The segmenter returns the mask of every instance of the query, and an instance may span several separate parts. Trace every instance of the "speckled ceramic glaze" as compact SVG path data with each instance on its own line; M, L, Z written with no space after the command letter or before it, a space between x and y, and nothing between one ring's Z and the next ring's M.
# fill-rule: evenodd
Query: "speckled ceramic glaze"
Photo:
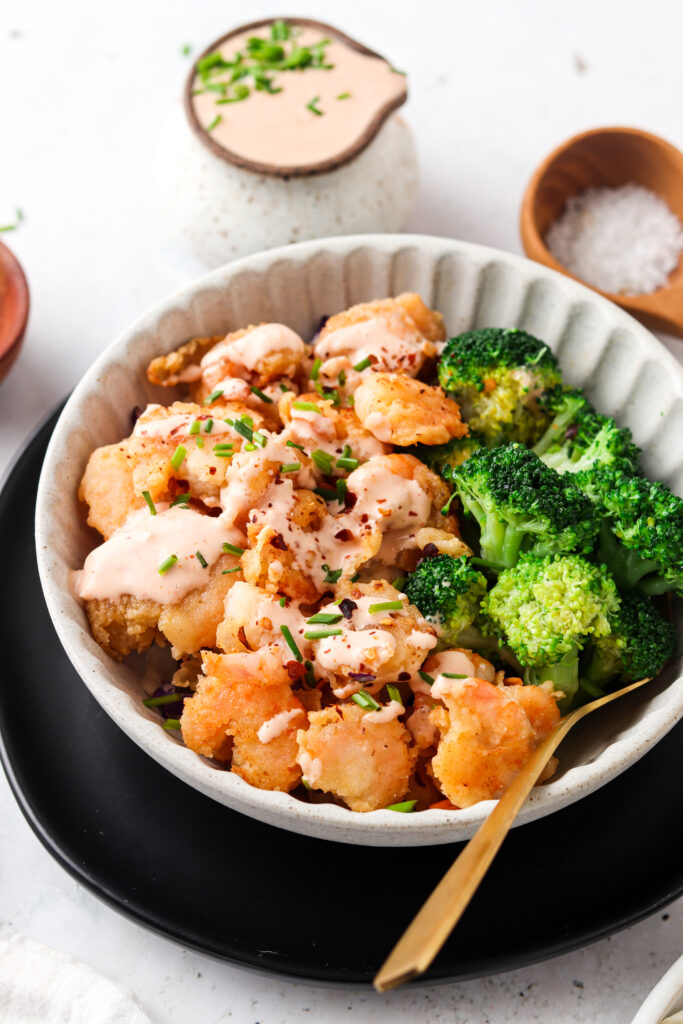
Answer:
M665 1018L683 1010L683 956L677 960L660 980L643 1004L631 1024L657 1024Z
M90 369L68 401L49 445L38 493L36 536L39 569L51 617L71 661L98 702L132 739L178 777L218 801L270 824L322 838L371 845L420 845L445 843L469 838L492 809L490 800L463 811L429 811L408 815L383 810L362 815L334 805L307 805L288 795L255 789L227 770L197 756L160 728L158 717L141 705L141 681L132 669L109 659L92 639L85 616L69 589L69 571L79 567L95 541L77 497L77 486L89 455L95 447L114 442L129 434L131 408L160 398L159 391L147 382L144 369L153 356L169 351L194 336L223 333L260 320L284 321L304 337L311 336L320 318L358 302L414 290L444 315L448 334L491 325L516 325L544 338L559 357L566 383L584 386L597 407L630 427L644 451L645 469L680 492L683 486L683 370L650 333L608 301L574 281L522 258L474 245L431 237L364 235L315 241L252 256L211 272L156 307L115 340ZM640 758L683 716L683 680L680 656L656 682L581 722L559 750L560 769L551 782L533 791L517 821L527 822L572 803L609 781Z

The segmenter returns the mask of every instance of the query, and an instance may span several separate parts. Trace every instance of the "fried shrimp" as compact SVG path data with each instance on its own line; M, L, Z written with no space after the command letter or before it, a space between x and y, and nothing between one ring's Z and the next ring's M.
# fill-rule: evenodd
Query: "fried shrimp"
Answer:
M289 675L283 665L281 650L277 647L267 647L255 652L225 654L203 653L204 678L200 678L194 697L185 701L181 721L182 736L187 746L198 754L231 763L232 771L257 788L288 792L298 784L302 773L296 760L298 752L297 733L305 735L302 727L307 721L305 709L291 691Z
M309 787L330 793L345 803L351 810L365 812L379 809L400 800L406 794L414 764L414 755L410 748L410 737L405 727L398 719L374 724L367 720L365 711L353 703L330 707L309 714L309 729L297 732L298 751L297 760Z
M321 399L317 393L306 393L301 395L284 395L279 402L279 412L284 425L283 438L301 446L308 452L316 450L326 453L332 457L329 469L320 470L320 476L346 476L352 467L349 463L362 463L376 455L389 454L391 447L379 440L363 426L353 409L336 409L330 401Z
M354 410L363 426L381 441L403 446L420 443L429 445L442 444L454 438L459 438L467 435L468 429L461 419L459 406L438 387L431 386L400 373L377 373L366 374L355 394Z
M388 582L380 579L367 583L345 583L337 589L339 604L328 604L321 609L321 614L338 618L333 631L323 630L320 639L313 639L313 655L316 673L330 680L335 696L345 697L363 688L376 692L384 683L395 680L407 681L416 675L428 651L437 644L436 633L415 607ZM310 626L311 633L316 633L315 627Z
M467 807L480 801L499 797L526 762L535 748L538 737L522 704L507 692L509 688L496 686L482 679L449 679L441 675L436 681L431 693L445 702L445 708L435 707L429 715L441 734L437 752L431 763L431 770L444 794L456 807Z

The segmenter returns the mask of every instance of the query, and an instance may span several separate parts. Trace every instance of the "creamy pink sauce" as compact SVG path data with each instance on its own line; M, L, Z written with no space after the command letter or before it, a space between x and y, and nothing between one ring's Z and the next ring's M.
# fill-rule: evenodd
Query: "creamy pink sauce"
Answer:
M296 761L302 769L303 777L310 785L315 786L321 779L323 769L323 765L320 758L315 758L306 751L300 749L296 757Z
M433 677L445 672L479 678L494 683L495 671L492 664L479 656L472 656L472 652L458 649L452 649L439 652L428 659L425 665L425 671Z
M270 743L284 733L291 722L296 718L306 713L302 709L296 708L290 710L281 712L277 714L263 723L258 730L257 737L262 744Z
M404 706L400 702L392 700L389 704L384 706L377 710L367 712L363 718L363 725L370 724L381 724L392 721L399 717L405 710Z
M133 431L134 437L151 438L157 438L165 440L172 440L190 437L190 429L195 422L199 421L199 433L203 438L206 433L206 424L210 418L212 422L210 437L230 432L235 433L234 429L220 418L206 411L196 413L164 415L166 408L158 405L149 405L137 421Z
M217 92L205 92L193 97L192 102L199 124L208 129L218 115L222 119L209 134L213 141L248 161L276 167L306 167L333 159L355 144L368 128L379 110L405 94L405 76L393 71L388 63L380 58L366 55L333 37L324 50L326 64L334 65L329 69L306 68L302 70L274 73L274 85L282 90L275 94L253 90L248 97L240 102L216 104L221 97ZM228 40L218 48L225 60L232 60L239 50L245 51L248 35L238 35ZM298 45L314 44L326 37L320 30L302 26L296 40ZM214 84L228 80L224 72L209 79ZM266 25L253 33L265 38L270 34ZM316 115L308 106L315 97L320 115ZM192 90L202 89L201 79L196 77ZM337 98L348 93L347 99Z
M175 604L191 591L207 584L211 567L222 554L222 544L239 542L239 536L221 519L203 515L191 509L172 508L160 504L154 517L147 508L132 512L121 528L87 556L83 569L74 574L74 591L80 600L106 599L116 600L125 594L162 604ZM179 560L162 575L159 566L172 554ZM196 555L199 549L209 568L203 568Z
M247 641L251 647L260 647L267 643L275 643L288 655L286 660L290 660L290 652L280 628L284 625L289 629L302 654L307 658L312 644L304 638L304 632L311 627L306 626L305 616L300 612L297 602L290 601L283 607L280 603L280 599L245 581L236 581L225 597L225 616L236 628L243 627Z
M305 355L305 344L295 332L285 325L277 323L269 323L255 327L239 338L220 342L207 352L201 361L200 366L204 382L213 388L219 380L234 373L234 367L241 367L250 372L255 370L260 363L268 357L278 352L285 351L292 354L293 361L297 362Z
M416 372L422 362L423 338L416 332L399 335L393 332L385 319L381 317L375 317L368 320L342 327L322 337L315 346L316 356L324 360L322 369L329 373L329 367L325 362L341 356L348 356L354 366L367 358L372 358L374 369L388 372L400 370Z
M435 680L431 688L431 696L435 699L441 700L448 697L454 697L461 691L477 681L476 677L469 677L462 679L455 679L449 678L443 675L438 675Z

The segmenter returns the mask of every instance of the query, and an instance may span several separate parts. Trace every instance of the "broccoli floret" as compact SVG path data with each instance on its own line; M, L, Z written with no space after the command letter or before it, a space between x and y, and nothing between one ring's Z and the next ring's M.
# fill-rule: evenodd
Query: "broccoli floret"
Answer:
M577 691L579 680L579 653L588 639L610 635L610 620L619 610L619 597L615 584L603 566L595 566L579 555L551 556L540 559L523 554L516 566L501 573L497 582L482 601L481 611L500 640L511 649L525 670L525 682L537 685L550 680L556 690L564 691L562 706L566 710Z
M550 422L543 434L533 447L534 452L540 456L544 456L548 452L561 447L580 433L594 433L593 427L598 414L581 390L558 385L548 389L538 397L537 403L546 416L550 417Z
M539 405L553 414L553 420L543 436L533 449L546 464L560 473L587 471L595 466L612 465L628 473L640 473L639 462L640 449L634 444L630 430L619 428L613 419L597 413L580 390L556 388L540 397Z
M611 635L596 639L587 666L582 674L588 682L602 688L615 679L624 684L657 675L676 650L677 638L675 627L661 616L647 596L640 591L636 590L620 594L621 602L619 610L610 617Z
M455 558L446 554L439 554L422 560L407 580L404 591L411 603L415 605L426 619L435 626L439 635L439 647L458 646L458 639L475 621L478 615L480 602L487 589L487 580L464 556Z
M534 400L538 393L560 384L561 376L557 359L545 343L524 331L513 328L487 328L465 333L451 339L445 346L438 369L440 383L461 405L464 417L472 429L484 435L487 445L491 446L508 441L517 441L527 444L533 443L545 429L549 416Z
M454 438L444 444L432 445L418 444L405 449L406 453L413 455L448 482L452 482L454 470L471 456L473 452L485 446L483 435L470 430L469 436Z
M575 475L574 479L594 503L604 518L599 532L598 555L611 571L620 589L627 590L639 587L648 594L653 595L671 591L683 596L683 499L672 493L663 483L628 474L608 465Z
M514 566L521 552L529 552L538 556L575 551L586 552L591 550L599 525L599 518L594 506L575 484L573 477L560 475L548 467L530 450L518 443L478 451L454 471L453 479L465 513L476 518L480 528L480 545L482 558L501 567Z

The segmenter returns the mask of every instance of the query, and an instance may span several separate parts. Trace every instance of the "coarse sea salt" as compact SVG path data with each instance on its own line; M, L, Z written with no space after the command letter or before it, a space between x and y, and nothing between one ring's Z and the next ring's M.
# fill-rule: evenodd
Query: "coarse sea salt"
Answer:
M650 190L633 183L616 188L590 188L568 200L565 210L549 229L545 241L554 258L575 276L601 290L618 294L632 295L652 292L663 286L678 263L683 245L683 228L680 221L663 199Z

